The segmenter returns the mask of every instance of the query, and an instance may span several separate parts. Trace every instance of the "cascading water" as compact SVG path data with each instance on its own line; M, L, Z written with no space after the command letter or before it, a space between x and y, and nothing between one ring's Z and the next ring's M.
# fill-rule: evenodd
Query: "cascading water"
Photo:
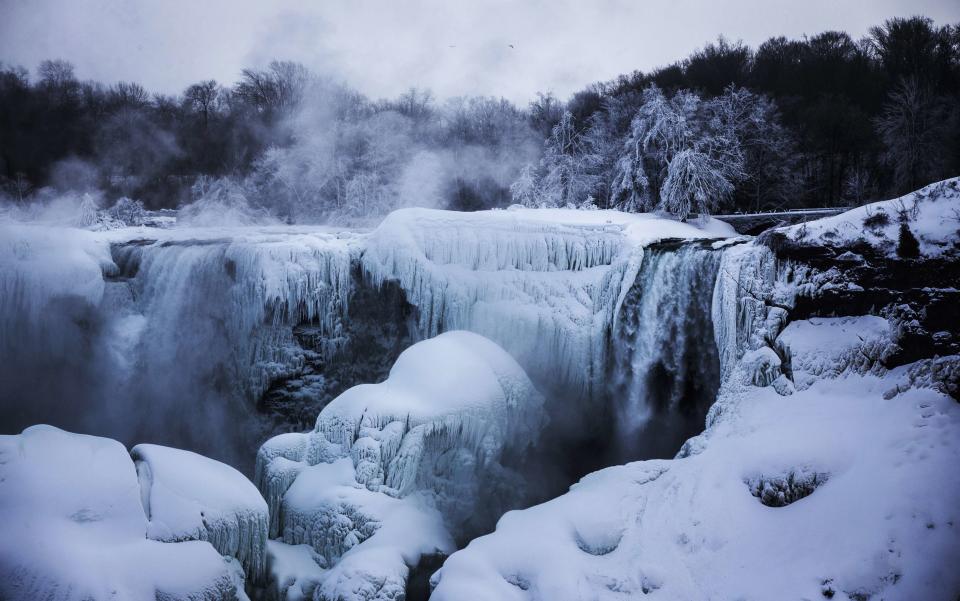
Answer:
M706 412L715 398L720 379L720 368L711 315L711 306L721 253L699 242L657 244L646 249L641 267L615 319L612 340L610 391L616 413L616 429L618 453L624 460L673 456L683 441L703 429Z

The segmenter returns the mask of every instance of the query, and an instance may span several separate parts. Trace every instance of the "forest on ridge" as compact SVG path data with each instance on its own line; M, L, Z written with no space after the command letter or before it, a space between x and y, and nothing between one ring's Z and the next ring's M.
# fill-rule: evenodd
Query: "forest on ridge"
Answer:
M681 60L648 73L635 72L589 86L563 100L546 91L523 107L496 96L437 99L429 91L413 88L396 98L374 100L297 62L274 61L264 68L247 68L233 85L202 80L175 96L151 93L135 82L106 83L80 80L69 61L45 60L32 74L22 66L0 65L0 189L9 210L25 211L64 196L85 197L102 209L113 206L121 220L136 221L140 208L177 208L201 201L287 222L360 223L406 205L472 210L511 205L617 208L628 211L663 209L684 217L689 213L744 212L815 206L849 206L896 195L955 174L960 166L960 25L939 25L923 17L889 19L858 40L841 31L828 31L800 39L771 38L755 48L720 38Z

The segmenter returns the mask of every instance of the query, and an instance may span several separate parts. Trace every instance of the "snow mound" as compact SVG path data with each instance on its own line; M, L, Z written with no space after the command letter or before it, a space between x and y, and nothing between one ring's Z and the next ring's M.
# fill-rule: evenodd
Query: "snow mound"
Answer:
M236 557L253 581L261 581L265 568L265 544L267 539L268 519L267 505L253 484L232 467L189 451L142 443L131 450L139 480L142 502L148 521L147 535L150 539L166 542L201 540L210 542L220 554Z
M10 601L44 599L62 601L114 600L119 598L139 601L170 600L209 601L245 598L239 566L223 558L208 543L197 541L165 543L147 539L147 524L133 461L122 444L109 439L68 433L50 426L33 426L19 435L0 436L0 520L5 525L0 541L0 598Z
M435 578L434 600L531 600L664 598L669 599L871 598L898 599L948 599L960 589L960 574L953 568L960 560L957 462L960 458L960 405L932 389L909 389L893 399L883 399L888 382L874 374L849 373L842 379L822 379L788 397L771 388L739 387L709 430L709 442L696 454L681 459L638 462L590 474L563 496L527 510L505 514L493 534L477 539L449 558Z
M707 238L733 235L733 229L713 219L701 227L647 214L629 214L612 211L582 211L558 209L524 209L463 213L424 209L404 209L391 213L369 237L362 259L363 270L375 284L395 279L406 293L407 300L418 308L420 336L427 338L444 331L463 329L483 334L509 351L535 377L589 393L605 368L605 342L615 314L639 267L643 246L667 238Z
M905 221L920 244L920 253L927 258L957 253L960 237L960 178L951 178L928 186L895 199L870 203L838 215L780 229L789 239L802 245L836 247L852 246L858 243L865 243L884 255L895 256L901 222Z
M507 452L522 453L535 443L544 424L543 399L515 360L495 343L471 332L453 331L413 345L399 356L385 383L352 387L322 410L312 433L280 435L265 443L258 453L256 479L271 508L271 536L279 536L286 545L310 545L314 561L327 571L316 583L316 599L386 599L403 593L408 573L423 555L452 552L454 539L480 517L497 510L496 503L513 503L522 493L517 477L500 462ZM281 577L292 554L281 551L272 570L278 592L291 589Z

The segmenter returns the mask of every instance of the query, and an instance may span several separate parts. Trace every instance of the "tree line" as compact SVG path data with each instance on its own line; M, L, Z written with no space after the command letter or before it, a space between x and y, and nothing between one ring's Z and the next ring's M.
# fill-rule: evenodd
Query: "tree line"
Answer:
M292 62L275 61L263 69L246 69L231 87L209 80L190 85L179 95L152 94L136 83L105 84L79 80L68 61L45 60L33 75L21 67L0 65L0 188L16 204L39 202L57 193L88 192L104 207L124 198L123 213L134 199L150 208L178 207L198 200L248 206L288 221L355 221L409 204L471 210L512 204L614 208L631 211L662 209L680 214L857 204L917 188L960 172L960 27L917 17L890 19L859 40L834 30L801 39L771 38L755 49L720 38L672 65L591 85L564 101L542 93L525 108L494 97L462 97L440 101L417 88L392 99L374 100Z

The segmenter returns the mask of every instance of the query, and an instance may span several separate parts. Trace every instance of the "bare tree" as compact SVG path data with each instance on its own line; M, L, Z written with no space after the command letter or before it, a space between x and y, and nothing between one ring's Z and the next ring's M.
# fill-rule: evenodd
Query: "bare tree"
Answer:
M912 190L939 178L944 172L944 162L949 115L942 101L934 96L914 78L906 78L892 91L882 113L875 121L875 127L885 146L883 160L893 168L896 188L900 191Z

